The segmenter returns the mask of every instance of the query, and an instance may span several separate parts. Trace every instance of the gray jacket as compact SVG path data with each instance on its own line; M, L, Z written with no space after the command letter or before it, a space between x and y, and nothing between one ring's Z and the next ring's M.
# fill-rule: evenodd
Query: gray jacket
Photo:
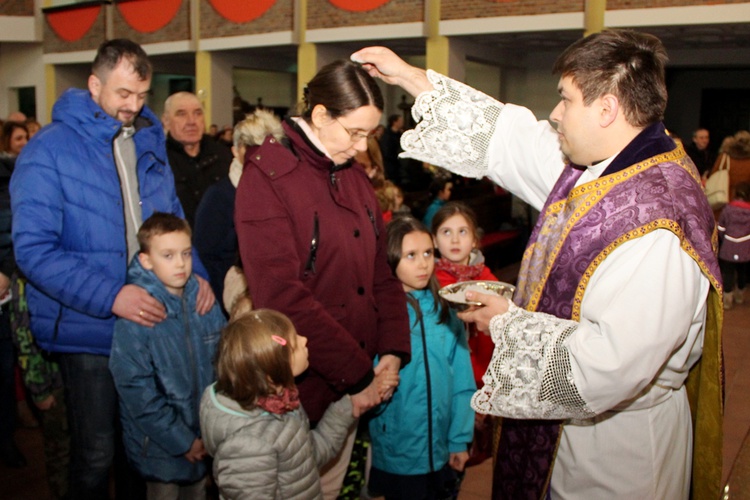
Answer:
M200 408L200 416L202 435L206 450L214 457L213 472L222 499L261 499L306 500L322 498L318 470L338 453L355 419L352 415L352 406L349 397L345 397L329 406L316 428L311 432L307 415L302 408L282 415L272 414L262 409L244 410L235 401L215 392L212 384L204 392Z

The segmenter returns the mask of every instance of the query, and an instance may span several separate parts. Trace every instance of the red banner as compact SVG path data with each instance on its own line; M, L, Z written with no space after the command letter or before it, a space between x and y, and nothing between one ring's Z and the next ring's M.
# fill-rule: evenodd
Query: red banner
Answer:
M172 20L182 4L182 0L141 0L122 2L116 4L118 9L129 26L141 33L151 33L159 30L165 26Z
M275 4L276 0L209 0L209 2L216 10L220 15L230 21L237 23L244 23L255 20L260 17L271 7Z
M331 4L341 9L354 12L363 12L373 10L382 6L389 2L391 0L328 0Z
M99 15L101 9L100 5L92 6L47 13L46 16L47 21L54 32L63 40L69 42L73 42L78 40L84 36L91 28Z

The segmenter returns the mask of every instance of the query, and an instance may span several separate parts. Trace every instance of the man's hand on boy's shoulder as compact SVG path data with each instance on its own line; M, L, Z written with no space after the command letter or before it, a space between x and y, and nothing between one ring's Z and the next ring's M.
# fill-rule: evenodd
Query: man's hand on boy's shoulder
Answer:
M121 288L116 297L111 311L117 316L147 327L152 327L156 324L166 319L166 312L163 304L153 297L144 289L136 285L128 284Z
M196 274L195 276L199 284L199 288L196 301L196 311L201 315L207 314L213 306L215 302L215 296L209 282Z

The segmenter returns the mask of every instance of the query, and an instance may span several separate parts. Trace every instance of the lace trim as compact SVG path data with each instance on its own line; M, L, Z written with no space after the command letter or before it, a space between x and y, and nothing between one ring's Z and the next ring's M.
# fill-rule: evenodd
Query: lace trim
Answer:
M412 109L412 114L417 124L415 129L404 132L401 139L401 145L404 151L400 156L412 158L445 168L463 176L478 178L484 177L488 170L488 150L498 117L504 105L483 93L431 70L427 70L427 76L434 87L434 91L424 92L418 96Z
M507 313L494 317L490 323L491 336L495 346L491 362L483 378L484 386L472 396L471 405L477 412L518 419L586 419L595 416L580 395L572 377L569 354L563 342L578 328L578 323L560 319L548 314L527 312L511 303Z

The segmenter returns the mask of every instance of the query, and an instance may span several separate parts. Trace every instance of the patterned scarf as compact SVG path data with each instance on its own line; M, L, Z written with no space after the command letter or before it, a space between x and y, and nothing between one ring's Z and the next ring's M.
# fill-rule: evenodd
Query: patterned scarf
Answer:
M456 277L457 282L470 281L475 279L480 276L485 267L483 258L479 263L466 265L453 263L445 258L439 258L436 263L436 271L444 271Z
M256 405L261 408L270 413L277 414L283 414L296 409L300 407L299 392L295 386L294 388L285 388L280 394L276 394L264 397L258 398Z

